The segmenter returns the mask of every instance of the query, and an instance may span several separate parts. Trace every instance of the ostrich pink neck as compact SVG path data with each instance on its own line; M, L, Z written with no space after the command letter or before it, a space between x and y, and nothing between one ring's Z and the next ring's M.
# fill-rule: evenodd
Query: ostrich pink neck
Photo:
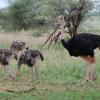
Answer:
M64 39L64 22L62 22L61 27L61 34L60 39Z
M64 39L64 29L65 23L64 16L62 15L58 17L59 25L60 23L61 32L60 39Z

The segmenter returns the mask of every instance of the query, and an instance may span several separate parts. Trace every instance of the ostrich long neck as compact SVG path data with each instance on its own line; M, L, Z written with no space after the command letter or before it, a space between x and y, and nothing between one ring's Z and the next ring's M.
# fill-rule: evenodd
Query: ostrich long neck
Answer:
M61 16L60 22L61 24L60 28L61 26L61 34L60 39L64 39L64 29L65 23L64 16Z
M64 24L62 24L61 27L61 35L60 39L64 39Z
M64 33L65 35L64 30L65 23L64 16L62 15L58 17L58 22L59 22L61 26L60 25L61 29L60 31L61 33L60 38L61 42L64 47L64 48L68 49L69 47L68 48L68 44L64 39Z

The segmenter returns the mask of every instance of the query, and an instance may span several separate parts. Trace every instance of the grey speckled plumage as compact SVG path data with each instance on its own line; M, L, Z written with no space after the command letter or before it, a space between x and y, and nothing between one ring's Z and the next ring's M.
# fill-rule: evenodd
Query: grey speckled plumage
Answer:
M15 40L17 41L12 41L10 49L11 47L11 49L16 51L20 51L24 49L25 49L26 46L26 42Z
M35 50L29 49L31 50L27 50L22 53L19 58L18 63L19 65L26 64L31 67L32 66L35 64L36 60L38 57L39 57L43 62L44 58L42 54L39 50Z
M27 66L31 68L32 74L32 81L34 78L36 73L36 75L39 79L37 69L36 63L37 65L37 60L41 59L42 62L44 59L43 54L38 50L34 50L32 49L28 50L30 49L26 50L22 53L21 54L19 57L18 62L18 68L16 74L16 76L19 74L20 68L22 64L26 64Z
M14 50L8 49L0 49L0 63L3 65L9 65L9 62L13 56L15 56L14 52L12 51Z

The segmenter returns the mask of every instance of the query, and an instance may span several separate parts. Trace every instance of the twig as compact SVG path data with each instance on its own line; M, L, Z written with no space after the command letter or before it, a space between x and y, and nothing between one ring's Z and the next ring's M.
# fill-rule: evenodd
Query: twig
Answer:
M49 44L48 48L48 50L54 40L55 44L54 44L55 46L61 33L60 31L56 36L53 37Z
M48 43L49 43L48 46L48 50L54 41L54 46L55 46L61 33L62 32L60 32L56 34L55 34L57 30L59 27L58 25L55 30L54 29L53 33L51 33L47 39L41 47L42 50L43 46L47 44ZM68 31L67 33L69 33ZM64 28L65 28L65 27L64 26Z
M52 32L47 39L42 46L43 48L45 44L46 45L49 41L50 39L51 41L49 45L52 44L52 40L53 36L59 27L59 24L54 31L53 30L53 34Z
M10 93L19 92L23 92L23 93L31 91L35 89L35 87L31 87L31 88L24 90L16 91L18 90L8 89L0 89L3 91L12 92Z
M54 43L55 46L61 33L60 31L59 34L56 35L54 41L55 41L55 45Z

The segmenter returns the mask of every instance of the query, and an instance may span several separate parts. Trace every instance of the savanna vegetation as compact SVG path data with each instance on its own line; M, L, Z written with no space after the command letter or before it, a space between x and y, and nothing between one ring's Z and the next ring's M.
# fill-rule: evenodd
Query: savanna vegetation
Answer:
M1 65L0 66L0 100L99 100L100 98L100 53L98 49L95 51L96 55L96 62L95 67L97 78L97 80L92 82L87 82L86 84L85 80L86 72L85 65L82 59L73 57L70 57L68 53L62 46L59 40L55 47L52 45L48 50L46 46L42 49L41 50L41 45L43 44L47 37L55 28L57 24L56 25L56 20L59 15L63 14L66 18L66 25L65 29L67 32L65 34L70 33L69 36L73 36L74 32L73 28L75 28L77 32L75 34L82 32L89 32L97 34L100 34L100 16L94 16L90 13L93 7L91 0L9 0L9 7L5 8L0 11L0 48L9 48L10 44L12 40L21 40L26 41L29 47L33 49L38 49L44 54L44 58L45 58L44 62L38 62L38 66L39 80L35 80L32 82L30 81L31 77L31 72L29 68L27 66L23 65L21 69L20 74L14 81L8 80L4 80L5 73ZM85 4L82 2L86 2L85 9L82 10L78 16L76 13L77 9L78 9L83 6L80 3ZM13 59L11 66L13 70L14 73L17 67L17 62ZM80 14L84 17L79 21L78 17ZM30 88L32 88L33 87L35 88L29 91L24 91ZM71 32L67 31L71 28ZM77 23L78 27L75 27ZM72 20L75 19L77 20Z

